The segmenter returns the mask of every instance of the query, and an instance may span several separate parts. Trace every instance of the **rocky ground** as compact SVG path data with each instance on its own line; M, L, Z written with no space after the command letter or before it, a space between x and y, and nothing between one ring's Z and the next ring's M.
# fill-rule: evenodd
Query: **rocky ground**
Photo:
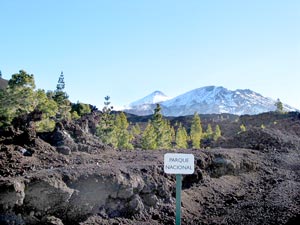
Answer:
M83 120L76 124L60 124L54 132L46 134L37 134L29 128L21 129L12 128L1 133L0 143L0 224L48 224L64 225L79 224L83 225L102 224L175 224L175 176L165 174L163 168L163 156L168 151L150 151L136 150L132 151L116 150L103 145L92 135L94 127L90 120ZM195 157L195 174L183 176L182 207L182 224L285 224L300 224L300 119L297 113L283 116L273 115L260 115L256 117L241 117L238 122L223 120L223 138L217 143L213 143L207 149L197 150L181 150L176 152L192 153ZM233 132L234 127L239 127L239 123L246 123L248 130L242 133ZM259 128L263 122L265 128Z

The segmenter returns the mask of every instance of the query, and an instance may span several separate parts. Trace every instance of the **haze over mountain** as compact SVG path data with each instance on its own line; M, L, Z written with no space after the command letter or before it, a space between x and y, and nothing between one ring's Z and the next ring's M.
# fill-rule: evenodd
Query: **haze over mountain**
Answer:
M260 94L248 89L240 89L232 91L220 86L219 87L213 86L208 86L196 89L195 89L168 100L163 100L168 98L164 93L157 91L145 97L130 104L128 108L123 111L138 115L148 115L152 114L155 107L156 107L156 103L160 103L162 108L162 113L166 116L180 116L191 115L197 112L200 114L212 114L227 113L239 115L248 114L252 115L276 110L275 104L277 100L265 97ZM296 111L297 109L283 103L283 107L285 111Z

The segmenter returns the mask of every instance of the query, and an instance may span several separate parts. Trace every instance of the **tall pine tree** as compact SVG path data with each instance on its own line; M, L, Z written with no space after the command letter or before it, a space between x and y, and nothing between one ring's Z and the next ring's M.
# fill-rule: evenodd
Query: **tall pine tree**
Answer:
M211 124L209 124L208 123L207 128L203 136L204 136L205 139L212 139L213 137L213 132Z
M203 133L202 135L202 130L201 121L199 116L198 113L195 112L193 118L190 131L190 136L192 143L192 148L200 149L200 143Z
M126 149L131 150L133 149L133 145L130 143L133 138L133 136L129 133L128 129L129 123L128 123L126 115L122 112L116 116L115 123L116 134L117 142L117 147L120 149Z
M61 72L57 85L56 89L53 96L54 101L57 103L58 107L58 111L57 118L60 120L64 119L66 120L70 120L71 118L71 103L68 98L70 98L69 97L65 91L64 93L65 84L64 80L64 76L63 72Z
M163 119L162 113L161 112L161 108L159 104L157 104L156 108L155 108L153 117L152 122L153 127L155 131L157 137L156 138L157 149L169 149L171 148L172 136L172 130L169 122Z
M104 107L102 110L100 117L99 124L98 122L96 134L100 139L103 143L108 144L112 144L113 146L117 146L116 133L115 131L114 116L111 112L113 108L114 107L110 106L110 97L108 96L105 97Z
M157 143L156 138L157 140L157 135L155 130L151 122L149 121L145 129L142 134L141 144L142 148L148 150L146 149L152 150L157 149Z
M213 135L213 139L216 141L220 138L222 134L221 135L221 130L219 125L216 125L215 130Z
M182 125L180 122L178 129L177 127L177 130L175 140L176 144L176 148L179 149L187 149L188 147L188 142L187 144L188 136L186 130Z

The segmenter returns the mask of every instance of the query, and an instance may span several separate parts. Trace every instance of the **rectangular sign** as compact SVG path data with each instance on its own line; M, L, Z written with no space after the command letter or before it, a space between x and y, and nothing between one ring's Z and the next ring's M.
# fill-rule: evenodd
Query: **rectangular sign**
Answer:
M194 172L194 155L192 154L172 153L168 153L164 155L164 172L170 174L193 174Z

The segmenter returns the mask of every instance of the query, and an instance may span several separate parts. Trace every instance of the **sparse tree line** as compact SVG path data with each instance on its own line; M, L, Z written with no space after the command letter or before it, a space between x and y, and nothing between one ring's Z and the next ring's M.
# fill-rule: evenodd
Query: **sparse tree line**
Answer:
M200 118L197 113L194 114L189 131L180 123L177 123L173 126L171 126L170 121L163 118L160 105L158 103L155 109L151 121L150 119L143 130L138 123L130 126L127 120L126 115L122 112L115 114L110 113L112 109L109 105L109 95L105 99L105 107L103 108L100 121L98 125L96 135L105 143L120 149L127 149L129 150L137 148L148 149L152 150L159 149L186 149L191 148L200 149L202 140L218 140L221 136L221 130L218 124L213 131L211 124L208 124L206 131L203 131Z

